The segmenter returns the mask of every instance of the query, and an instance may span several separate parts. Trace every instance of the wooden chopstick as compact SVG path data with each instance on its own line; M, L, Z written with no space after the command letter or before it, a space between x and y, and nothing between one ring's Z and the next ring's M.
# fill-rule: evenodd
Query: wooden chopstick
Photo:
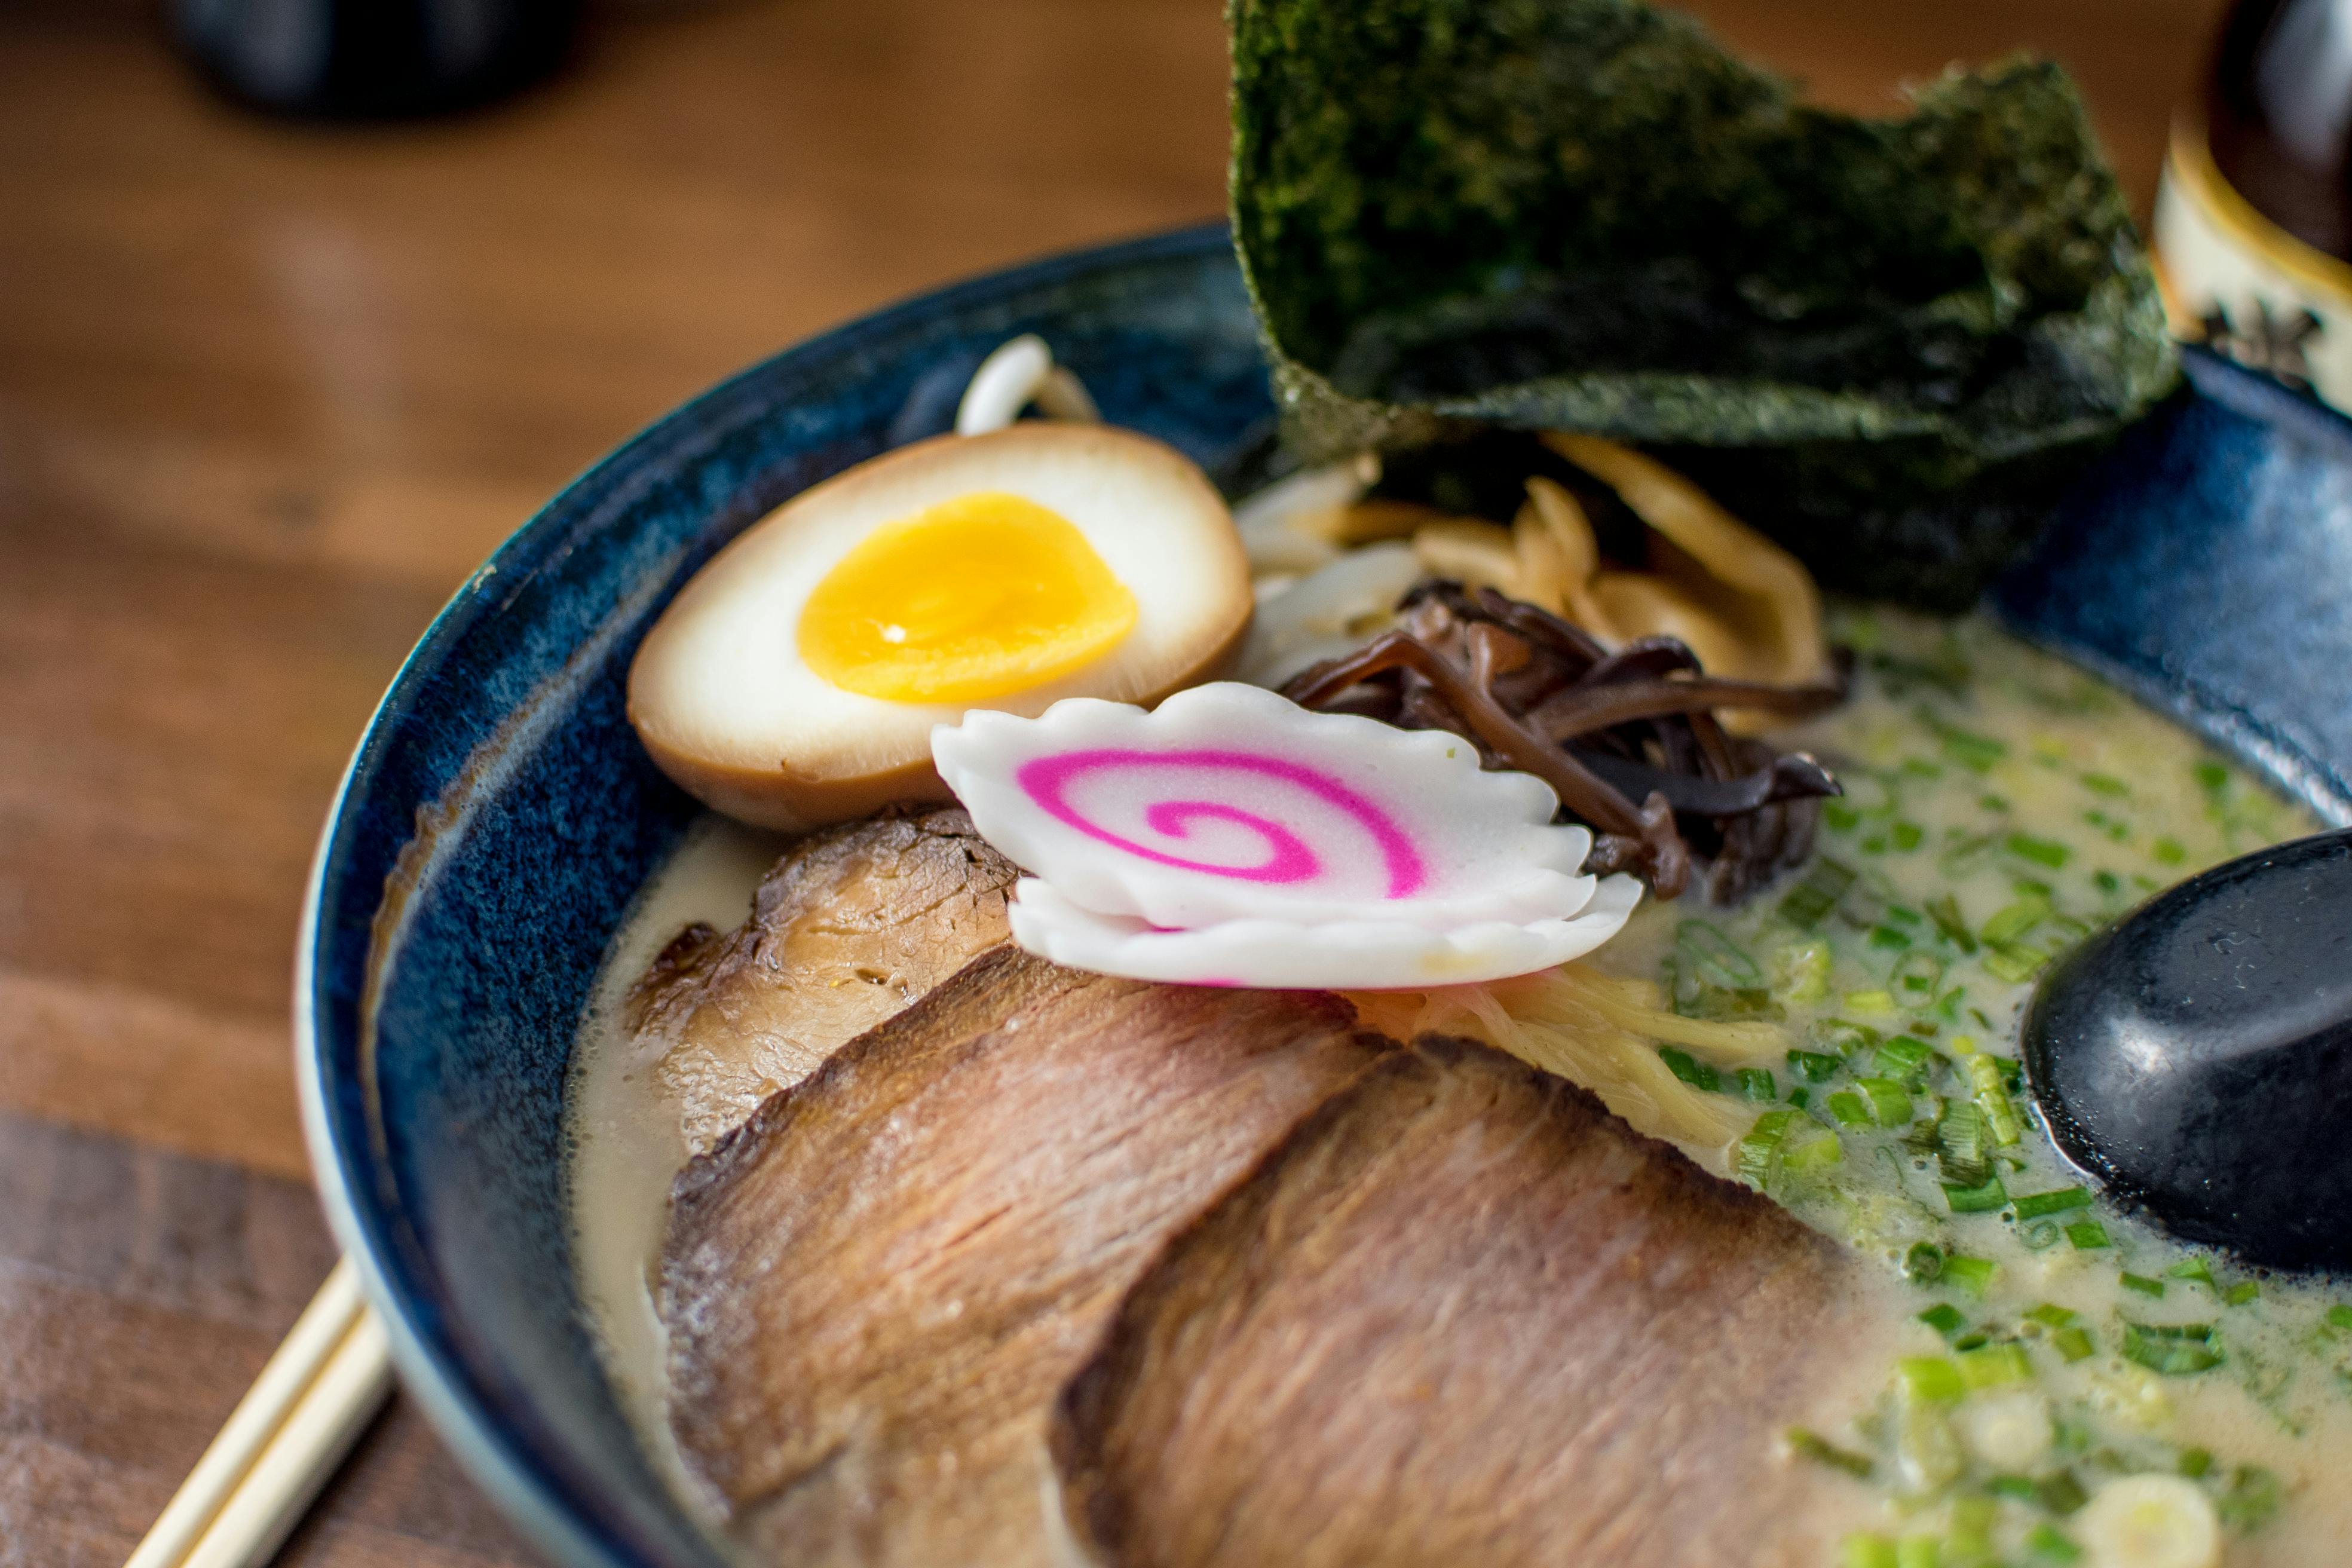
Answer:
M366 1306L351 1264L342 1260L333 1270L126 1564L126 1568L255 1568L268 1562L377 1409L392 1385L389 1345L382 1323Z

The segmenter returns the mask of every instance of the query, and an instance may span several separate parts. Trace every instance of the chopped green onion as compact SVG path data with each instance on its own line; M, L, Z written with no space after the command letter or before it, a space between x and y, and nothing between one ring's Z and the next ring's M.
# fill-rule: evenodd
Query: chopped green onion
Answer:
M2008 984L2021 984L2032 978L2049 961L2049 954L2021 943L2003 943L1993 948L1982 961L1985 972Z
M1734 1153L1734 1173L1738 1179L1761 1191L1768 1187L1780 1162L1780 1153L1790 1128L1799 1114L1794 1110L1764 1112L1738 1142Z
M1685 920L1676 927L1676 949L1686 956L1699 976L1708 982L1733 990L1753 989L1763 985L1763 973L1753 959L1717 925L1703 920Z
M2326 1319L2329 1325L2337 1329L2352 1331L2352 1306L2339 1304L2329 1307Z
M1790 1003L1813 1003L1826 999L1832 962L1832 951L1826 941L1815 937L1784 945L1773 954L1771 989L1774 994Z
M1972 1187L1981 1184L1991 1174L1989 1129L1983 1113L1970 1101L1961 1100L1949 1104L1937 1131L1942 1180L1948 1184Z
M2034 1502L2038 1500L2035 1484L2031 1478L2014 1474L2003 1474L1991 1477L1987 1483L1988 1489L1996 1495L2024 1502Z
M2095 1353L2095 1342L2087 1331L2077 1326L2060 1330L2052 1336L2052 1344L2067 1363L2074 1363L2087 1358Z
M2166 1270L2167 1277L2202 1283L2209 1288L2219 1289L2207 1261L2199 1256L2176 1264Z
M2018 1231L2018 1238L2021 1244L2030 1250L2040 1251L2054 1246L2061 1237L2062 1233L2057 1221L2043 1219L2021 1225Z
M1782 1165L1784 1171L1801 1174L1840 1163L1843 1157L1843 1145L1835 1133L1824 1128L1814 1127L1800 1139L1793 1139L1783 1144Z
M1958 1352L1959 1373L1970 1390L1979 1390L2032 1379L2032 1368L2023 1345L2012 1340Z
M1867 944L1873 948L1899 951L1908 949L1911 944L1910 935L1891 925L1882 923L1871 931Z
M1882 1037L1879 1030L1836 1017L1816 1023L1812 1031L1816 1043L1828 1047L1843 1058L1850 1058L1862 1049L1876 1046Z
M2227 767L2218 762L2204 760L2194 764L2193 774L2200 787L2207 793L2217 793L2226 790L2229 781Z
M1857 878L1857 872L1832 858L1823 856L1813 864L1799 885L1783 897L1776 910L1781 919L1802 929L1811 930L1837 907Z
M1948 892L1926 903L1926 910L1942 936L1957 944L1964 953L1973 954L1978 943L1959 910L1956 897Z
M1980 1534L1989 1531L1998 1518L1998 1505L1991 1499L1978 1497L1959 1497L1953 1500L1950 1510L1951 1522L1955 1531L1974 1534Z
M1917 1087L1924 1079L1926 1067L1934 1052L1924 1041L1910 1037L1896 1037L1877 1047L1874 1058L1874 1065L1880 1076L1896 1080L1907 1087Z
M1983 1110L1994 1144L2007 1148L2020 1143L2022 1127L2007 1091L2007 1061L1986 1054L1969 1056L1966 1061L1979 1107Z
M2091 1250L2109 1247L2113 1244L2102 1222L2095 1220L2072 1223L2065 1226L2065 1235L2076 1249Z
M1915 1533L1902 1538L1897 1545L1896 1568L1944 1568L1940 1539L1931 1534Z
M1979 805L1987 812L2000 814L2008 812L2011 808L2011 804L2007 798L1997 794L1988 793L1979 798Z
M2088 1500L2085 1490L2071 1471L2062 1469L2041 1479L2037 1485L2037 1499L2044 1509L2054 1514L2064 1516L2076 1510Z
M1920 1241L1913 1244L1905 1253L1901 1267L1904 1277L1915 1283L1923 1285L1933 1283L1943 1272L1946 1256L1943 1248L1931 1242Z
M2256 1280L2247 1279L2230 1286L2222 1294L2224 1303L2231 1306L2243 1306L2256 1300L2260 1294L2260 1285Z
M1990 1568L1993 1555L1990 1534L1998 1517L1999 1502L1989 1496L1956 1497L1950 1507L1950 1529L1943 1542L1948 1560L1957 1568Z
M2003 840L2003 847L2010 853L2042 866L2054 869L2064 868L2071 857L2072 851L2068 847L2056 841L2036 837L2021 833L2011 833Z
M1965 1327L1966 1319L1958 1310L1948 1303L1939 1303L1917 1314L1917 1319L1934 1328L1948 1340L1953 1338L1958 1331Z
M1693 974L1685 984L1682 975L1682 964L1671 954L1660 962L1661 981L1671 995L1673 1010L1679 1016L1704 1020L1748 1018L1779 1019L1786 1015L1780 1005L1773 1000L1770 992L1760 988L1730 989Z
M1949 879L1964 875L1994 844L1994 836L1989 833L1969 835L1958 828L1948 832L1948 842L1938 857L1938 868ZM1952 838L1952 834L1958 834L1958 838Z
M2057 938L2059 952L2086 938L2092 929L2087 923L2072 916L2062 914L2053 914L2044 926L2044 935Z
M2180 865L2187 858L2187 848L2177 839L2170 837L2163 837L2157 839L2151 844L2149 852L2152 858L2162 865Z
M1713 1092L1720 1089L1720 1078L1715 1068L1696 1058L1687 1052L1674 1047L1658 1047L1658 1056L1676 1079L1700 1090Z
M2026 1319L2053 1329L2063 1329L2074 1326L2081 1321L2079 1313L2057 1304L2045 1302L2036 1306L2024 1314Z
M1937 736L1946 758L1979 773L1987 773L2008 754L2008 746L2002 742L1975 733L1940 720L1928 709L1918 710L1918 716L1924 726Z
M2053 1563L2070 1563L2081 1557L2083 1549L2052 1526L2045 1523L2035 1526L2026 1537L2026 1546L2036 1555Z
M2210 1324L2154 1326L2126 1322L2120 1352L2128 1360L2166 1375L2185 1375L2202 1372L2220 1364L2224 1359L2221 1349L2210 1342Z
M1995 946L2014 942L2029 933L2053 911L2045 898L2031 897L2020 900L2006 906L1989 920L1981 931L1981 939L1987 945Z
M1736 1070L1735 1077L1741 1096L1753 1102L1772 1102L1778 1099L1776 1079L1769 1070L1759 1068L1740 1068Z
M1793 1074L1815 1083L1823 1082L1833 1077L1843 1064L1839 1057L1818 1052L1791 1048L1787 1054L1787 1060Z
M1898 1376L1905 1394L1914 1399L1932 1403L1953 1403L1962 1399L1969 1385L1964 1379L1961 1368L1948 1357L1903 1357L1897 1363Z
M2210 1451L2201 1447L2192 1446L2181 1450L2177 1460L2177 1468L2179 1473L2190 1479L2202 1479L2211 1468L2213 1458Z
M2105 773L2093 772L2081 774L2081 783L2095 793L2116 798L2128 796L2130 790L2124 781Z
M2125 1288L2147 1296L2159 1299L2164 1296L2166 1288L2162 1280L2126 1271L2120 1274L2120 1283Z
M1801 1085L1791 1087L1787 1098L1787 1104L1794 1108L1801 1110L1809 1104L1811 1089Z
M1830 1095L1825 1103L1832 1115L1843 1125L1852 1128L1867 1129L1874 1124L1872 1110L1860 1094L1842 1090Z
M1880 1077L1861 1077L1854 1080L1855 1087L1867 1100L1871 1118L1879 1127L1893 1128L1906 1125L1913 1120L1914 1109L1912 1100L1902 1085L1891 1079Z
M1899 851L1906 853L1916 850L1924 840L1926 831L1919 824L1906 820L1900 820L1891 825L1890 837L1894 847Z
M1861 822L1861 813L1843 802L1832 801L1825 804L1822 809L1822 819L1832 831L1850 832Z
M1832 1444L1813 1432L1802 1427L1790 1427L1785 1434L1785 1439L1792 1452L1800 1456L1843 1470L1859 1478L1867 1478L1874 1468L1869 1458Z
M1844 1537L1841 1545L1842 1568L1901 1568L1895 1543L1886 1536L1872 1532L1853 1532ZM1792 1437L1790 1446L1796 1447Z
M1951 1255L1947 1258L1943 1270L1943 1280L1974 1298L1981 1299L1987 1287L1997 1271L1997 1267L1991 1260L1963 1255Z
M2000 1176L1996 1173L1979 1185L1964 1187L1947 1183L1941 1184L1951 1213L1958 1215L1998 1211L2010 1201Z
M1888 989L1901 1006L1914 1010L1924 1009L1933 1005L1940 993L1946 968L1943 960L1929 952L1915 951L1905 953L1897 962L1889 975Z
M1868 989L1846 993L1843 1000L1844 1007L1850 1011L1872 1015L1891 1014L1896 1010L1894 996L1885 989Z
M2242 1466L2235 1468L2217 1508L2222 1524L2243 1534L2262 1527L2276 1512L2282 1498L2277 1475L2260 1466Z
M2093 1198L2085 1186L2076 1186L2019 1197L2014 1204L2018 1219L2028 1220L2089 1205Z
M2000 1568L1989 1533L1982 1530L1955 1528L1943 1538L1942 1546L1947 1554L1941 1561L1951 1568Z

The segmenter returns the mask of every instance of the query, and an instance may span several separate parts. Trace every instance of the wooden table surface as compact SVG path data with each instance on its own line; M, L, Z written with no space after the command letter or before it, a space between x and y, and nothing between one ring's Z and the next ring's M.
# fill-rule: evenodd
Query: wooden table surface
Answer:
M1038 254L1213 216L1222 209L1223 40L1216 0L801 0L593 11L578 58L554 83L488 113L446 124L321 131L262 121L208 99L163 49L143 4L0 5L0 1565L119 1563L331 1262L298 1131L288 1022L289 961L306 861L346 752L405 649L473 565L568 477L673 403L793 339L916 289ZM2199 0L1708 0L1699 8L1729 40L1849 108L1891 109L1897 83L2024 46L2052 53L2078 73L2111 154L2145 214L2169 108L2192 79L2215 7ZM430 1568L533 1560L404 1403L396 1403L288 1550L290 1563Z

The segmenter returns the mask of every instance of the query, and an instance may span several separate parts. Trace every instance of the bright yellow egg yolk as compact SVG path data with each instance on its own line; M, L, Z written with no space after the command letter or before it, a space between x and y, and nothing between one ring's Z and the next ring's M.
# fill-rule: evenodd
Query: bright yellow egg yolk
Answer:
M974 702L1021 692L1071 672L1103 656L1134 627L1139 614L1135 596L1114 575L1079 530L1057 512L1015 495L989 491L960 496L876 528L826 574L805 603L798 628L798 647L810 670L838 688L878 699L912 703Z

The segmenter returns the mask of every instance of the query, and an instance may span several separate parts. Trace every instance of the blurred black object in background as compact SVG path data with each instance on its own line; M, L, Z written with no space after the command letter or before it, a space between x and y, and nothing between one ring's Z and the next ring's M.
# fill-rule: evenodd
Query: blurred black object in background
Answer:
M566 54L577 18L577 0L167 0L167 14L177 46L208 79L229 96L263 110L297 116L333 119L404 118L480 105L547 74Z
M2352 6L2340 0L2237 0L2220 34L2201 106L2212 159L2222 177L2263 216L2310 246L2338 259L2352 259Z

